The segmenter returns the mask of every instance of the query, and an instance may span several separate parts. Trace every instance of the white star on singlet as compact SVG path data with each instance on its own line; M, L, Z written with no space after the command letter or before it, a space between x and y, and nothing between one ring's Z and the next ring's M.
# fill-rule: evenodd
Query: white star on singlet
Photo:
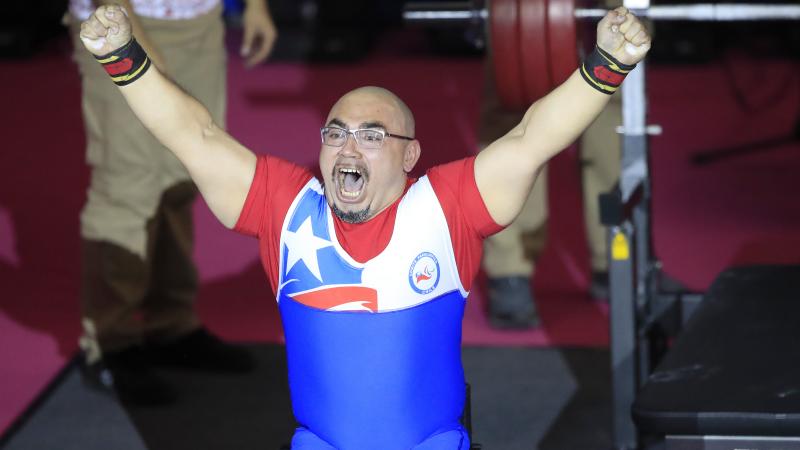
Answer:
M321 282L322 282L317 255L317 251L322 248L333 246L330 241L320 238L313 234L310 216L300 226L296 232L286 231L284 238L284 242L287 247L287 260L285 273L287 274L298 261L302 261L313 275Z

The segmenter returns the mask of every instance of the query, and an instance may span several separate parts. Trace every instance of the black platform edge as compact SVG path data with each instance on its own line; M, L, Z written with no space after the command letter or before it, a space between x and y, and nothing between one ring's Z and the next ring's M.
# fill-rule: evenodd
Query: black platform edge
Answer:
M34 399L16 418L3 433L0 437L0 448L4 448L8 443L27 423L37 412L54 392L63 384L67 377L73 369L77 369L81 356L81 352L76 352L58 372L53 377Z
M795 437L800 436L800 412L786 411L770 413L755 411L711 411L667 410L655 408L648 399L643 401L643 397L647 398L652 386L645 382L631 407L631 415L640 432L662 435L731 435L731 430L737 430L733 435L754 435L784 437L790 436ZM704 323L707 311L718 303L717 295L722 285L732 278L745 274L754 275L760 280L778 273L782 276L792 275L791 283L800 283L800 264L777 265L772 263L762 265L743 265L730 267L719 274L712 283L706 295L710 302L702 301L684 328L689 330L698 323ZM665 368L668 372L675 359L668 353L650 377L658 376ZM671 348L678 349L689 340L679 335ZM797 289L798 300L800 303L800 289Z
M711 412L699 413L687 411L683 412L655 412L638 408L635 404L632 408L632 414L639 430L661 435L730 435L730 429L742 430L741 436L756 436L797 437L800 429L800 414L770 414L754 412ZM707 420L724 421L727 431L721 434L718 427L706 427L701 424Z

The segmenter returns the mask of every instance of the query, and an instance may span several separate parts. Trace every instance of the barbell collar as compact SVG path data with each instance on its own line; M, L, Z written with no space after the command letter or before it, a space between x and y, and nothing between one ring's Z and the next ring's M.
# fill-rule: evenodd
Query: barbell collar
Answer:
M662 126L656 124L652 124L645 127L633 128L629 129L622 126L615 127L615 133L622 135L635 135L639 136L643 135L654 136L658 136L662 134L663 130Z

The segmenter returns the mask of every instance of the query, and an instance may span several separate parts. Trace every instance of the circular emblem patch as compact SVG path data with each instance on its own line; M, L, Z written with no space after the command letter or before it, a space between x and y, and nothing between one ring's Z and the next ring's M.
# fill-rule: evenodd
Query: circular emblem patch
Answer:
M416 257L411 264L409 271L409 282L413 290L420 294L427 294L431 292L437 287L440 277L440 270L437 258L431 253L427 252L423 252Z

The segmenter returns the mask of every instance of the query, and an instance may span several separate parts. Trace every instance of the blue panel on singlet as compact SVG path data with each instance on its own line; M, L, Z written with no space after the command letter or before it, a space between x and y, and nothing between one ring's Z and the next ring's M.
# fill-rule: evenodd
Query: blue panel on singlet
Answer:
M290 252L297 249L288 249L285 244L281 256L281 266L285 273L281 281L292 280L280 289L287 294L316 289L324 285L337 284L341 285L360 284L363 269L354 267L346 262L337 252L331 241L326 212L328 207L325 196L309 188L297 203L295 211L287 225L286 232L291 233L301 232L301 227L305 225L311 227L310 234L305 234L304 238L311 239L317 238L329 243L323 244L315 251L316 261L315 269L319 270L321 278L320 280L309 270L308 261L303 260L298 264L287 267Z
M279 304L286 340L292 401L296 419L314 433L337 448L345 450L408 450L437 431L457 428L464 404L465 386L460 357L461 324L465 301L459 292L451 292L436 299L408 309L379 313L355 312L330 312L305 306L282 294Z
M331 240L328 230L327 211L328 207L326 197L313 189L307 189L297 203L296 208L288 224L287 230L296 231L306 219L311 218L311 223L314 234L322 239Z

